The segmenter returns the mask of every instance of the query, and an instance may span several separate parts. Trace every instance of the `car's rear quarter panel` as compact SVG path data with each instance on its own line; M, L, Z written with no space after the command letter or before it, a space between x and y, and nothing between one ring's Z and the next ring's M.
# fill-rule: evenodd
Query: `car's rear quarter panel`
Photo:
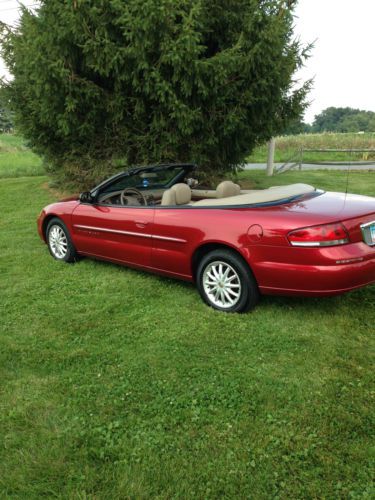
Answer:
M285 207L268 207L266 208L217 208L161 208L155 210L154 229L155 241L152 256L152 265L158 270L168 270L173 273L192 279L192 259L195 252L204 245L215 244L224 245L237 251L246 259L256 275L257 266L265 257L268 261L268 254L273 256L272 260L277 262L280 252L280 248L289 248L286 235L289 231L301 225L301 215L290 213L286 214ZM254 225L260 226L263 234L261 240L254 244L248 234L249 228ZM322 220L321 216L305 214L305 224L316 224ZM177 238L180 242L158 240L158 237Z
M192 257L199 247L206 244L214 243L226 245L241 252L246 248L246 238L247 224L246 219L240 218L237 210L202 209L186 208L163 208L155 210L155 215L153 232L155 239L152 255L152 266L159 270L167 270L171 273L189 279L193 279L192 270ZM171 240L163 239L157 238L171 238ZM172 240L177 238L178 242Z
M238 251L246 260L255 276L262 293L269 294L331 295L349 290L375 281L375 248L367 245L363 242L359 224L375 219L375 199L366 197L352 197L351 203L342 195L330 194L312 199L276 206L253 208L213 209L175 208L156 210L155 221L155 233L178 237L185 243L157 242L153 252L153 263L157 269L168 269L177 275L182 273L186 279L194 279L192 272L192 256L203 245L214 243L225 245ZM321 248L308 248L292 247L287 240L288 233L297 228L331 223L344 220L350 235L351 243L346 245ZM248 235L248 229L253 225L261 226L263 236L256 241ZM351 217L361 211L365 213L359 217Z

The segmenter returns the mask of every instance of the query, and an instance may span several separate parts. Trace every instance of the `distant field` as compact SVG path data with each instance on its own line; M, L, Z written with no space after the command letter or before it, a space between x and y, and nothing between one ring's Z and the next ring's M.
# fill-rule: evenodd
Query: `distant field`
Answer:
M41 158L34 154L27 146L23 138L13 134L0 134L0 178L2 178L41 175L44 171Z
M298 159L298 152L301 148L314 149L375 149L375 133L359 134L346 133L339 134L326 133L322 134L303 134L292 136L286 136L278 137L276 141L275 162L286 162L294 159ZM322 161L360 161L375 160L375 153L309 153L305 152L303 157L304 163ZM248 163L264 163L267 159L268 146L266 144L254 150L253 154L248 157Z

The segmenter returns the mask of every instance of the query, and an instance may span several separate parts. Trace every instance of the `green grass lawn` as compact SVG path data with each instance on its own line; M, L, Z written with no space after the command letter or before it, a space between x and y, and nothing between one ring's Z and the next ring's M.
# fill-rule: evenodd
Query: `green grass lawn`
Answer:
M299 161L299 151L301 148L308 149L375 149L375 133L358 134L352 133L324 133L322 134L303 134L292 136L284 136L276 138L275 162ZM375 153L348 153L338 152L334 153L304 152L303 159L304 163L313 162L362 161L375 160ZM248 163L264 163L267 161L268 145L266 144L255 149L248 159Z
M0 444L0 498L55 498L104 499L137 498L335 498L374 499L373 478L374 454L374 360L375 286L339 297L318 299L264 297L253 314L225 315L205 306L192 285L85 259L72 266L55 262L37 236L35 220L41 208L54 198L45 188L46 177L0 179ZM374 195L374 174L354 173L350 190ZM322 187L336 187L336 173L324 172L304 180ZM271 181L258 173L248 172L246 182L265 187ZM279 184L294 181L296 172L275 177L272 182Z
M42 164L42 160L29 149L22 137L12 134L1 133L0 136L0 178L41 175L45 172Z

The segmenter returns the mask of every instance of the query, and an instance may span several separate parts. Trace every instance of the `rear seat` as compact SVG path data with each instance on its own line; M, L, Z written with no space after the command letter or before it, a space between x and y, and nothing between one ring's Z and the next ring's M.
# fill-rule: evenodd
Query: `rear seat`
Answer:
M228 181L223 181L217 186L216 191L216 196L218 199L221 198L225 198L238 195L241 193L241 189L239 185L227 180Z

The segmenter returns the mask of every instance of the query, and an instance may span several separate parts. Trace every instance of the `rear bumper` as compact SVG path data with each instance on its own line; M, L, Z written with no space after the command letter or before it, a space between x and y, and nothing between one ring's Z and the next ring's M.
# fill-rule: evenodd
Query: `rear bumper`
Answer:
M262 294L284 295L317 296L328 296L340 294L375 283L375 249L361 242L340 247L321 249L305 249L303 254L298 254L300 262L296 258L293 264L289 262L261 262L256 265L254 271ZM305 262L310 259L310 263Z

